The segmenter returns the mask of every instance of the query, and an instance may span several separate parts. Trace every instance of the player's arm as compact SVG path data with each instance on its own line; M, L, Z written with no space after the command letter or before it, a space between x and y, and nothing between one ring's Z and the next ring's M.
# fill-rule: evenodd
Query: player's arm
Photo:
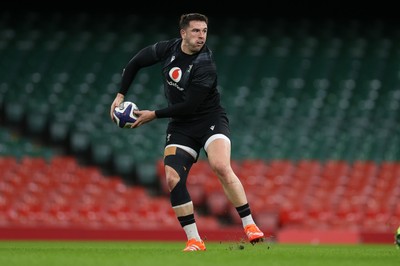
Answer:
M188 89L186 100L184 102L170 106L166 108L154 111L155 110L139 110L134 112L138 117L137 121L130 127L135 128L151 121L157 118L176 117L189 115L195 112L199 106L207 97L212 87L206 84L212 84L209 81L213 80L212 73L205 73L203 78L207 78L208 82L201 82L200 83L194 82L192 84ZM200 78L196 80L201 80Z
M156 54L155 45L150 46L146 47L139 51L128 63L123 70L122 74L121 85L120 89L111 105L110 110L110 116L113 121L113 114L114 108L118 106L124 101L124 97L128 91L129 88L135 77L140 69L145 67L150 66L158 62L159 60Z
M192 86L189 91L187 99L183 102L163 109L154 111L155 110L139 110L134 112L138 117L134 124L132 124L131 128L135 128L151 121L157 118L169 117L176 116L182 116L189 115L195 112L198 107L204 100L207 96L209 88L200 87Z
M122 75L121 84L120 88L119 93L126 95L130 86L140 69L146 67L153 65L160 60L156 52L156 44L154 45L148 46L139 51L128 63L123 70Z
M208 88L192 87L186 101L163 109L154 111L155 110L139 110L134 112L138 117L134 124L132 124L131 128L135 128L151 121L157 118L160 118L176 116L182 116L189 115L195 112L198 107L204 100L207 96Z
M191 86L191 87L188 93L185 101L177 104L172 105L166 108L160 109L155 111L156 118L163 118L183 116L183 117L191 114L195 112L201 103L204 101L208 94L209 88Z

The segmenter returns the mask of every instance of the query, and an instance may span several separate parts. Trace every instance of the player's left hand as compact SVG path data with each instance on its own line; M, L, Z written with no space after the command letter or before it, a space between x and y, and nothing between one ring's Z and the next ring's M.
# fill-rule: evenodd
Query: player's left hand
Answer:
M135 128L140 126L153 120L156 118L155 111L145 110L137 110L133 112L135 113L134 114L138 116L138 118L135 123L134 122L131 126L131 128Z

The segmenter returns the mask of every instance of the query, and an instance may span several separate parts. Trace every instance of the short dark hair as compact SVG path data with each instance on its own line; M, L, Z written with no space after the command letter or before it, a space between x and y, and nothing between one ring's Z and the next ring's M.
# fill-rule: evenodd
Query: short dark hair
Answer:
M180 29L184 29L188 27L190 22L193 21L204 21L208 26L208 17L202 14L198 13L189 13L181 15L179 24L180 28Z

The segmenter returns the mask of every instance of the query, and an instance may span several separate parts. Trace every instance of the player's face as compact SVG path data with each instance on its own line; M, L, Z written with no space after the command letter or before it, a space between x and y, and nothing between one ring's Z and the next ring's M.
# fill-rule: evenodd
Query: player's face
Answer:
M182 44L182 51L188 54L193 54L199 52L204 45L206 41L208 28L206 23L202 21L191 21L189 25L186 29L182 29L181 32L181 36L183 41Z

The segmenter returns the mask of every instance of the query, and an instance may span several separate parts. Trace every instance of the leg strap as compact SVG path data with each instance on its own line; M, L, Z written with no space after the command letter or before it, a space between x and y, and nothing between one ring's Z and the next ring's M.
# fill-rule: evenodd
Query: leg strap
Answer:
M165 150L164 157L164 165L167 165L174 169L179 175L180 179L176 185L171 191L170 196L171 205L174 207L180 205L190 202L191 200L189 193L186 186L186 181L190 170L194 162L194 158L187 152L180 148L172 146L173 147L169 147Z

